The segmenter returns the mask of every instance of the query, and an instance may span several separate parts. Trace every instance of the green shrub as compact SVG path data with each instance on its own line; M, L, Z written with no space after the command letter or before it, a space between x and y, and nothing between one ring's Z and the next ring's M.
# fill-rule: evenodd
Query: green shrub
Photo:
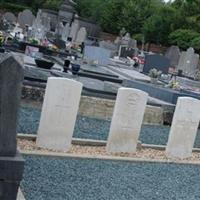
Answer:
M177 45L181 48L183 49L187 49L187 48L192 46L192 47L196 48L192 45L195 45L195 47L198 41L198 39L195 39L200 37L200 33L196 32L192 30L186 29L179 29L173 32L169 35L169 43L173 45Z

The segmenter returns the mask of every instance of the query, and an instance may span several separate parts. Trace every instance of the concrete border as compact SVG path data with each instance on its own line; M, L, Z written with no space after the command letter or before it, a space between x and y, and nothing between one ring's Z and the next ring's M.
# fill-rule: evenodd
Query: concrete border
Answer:
M98 159L114 161L121 161L140 162L158 163L175 164L187 164L200 165L200 160L198 161L174 160L151 159L143 158L134 158L126 157L114 156L110 155L106 156L83 154L60 153L54 152L46 152L30 151L26 151L22 150L21 153L25 155L30 155L51 157L66 158L90 159ZM78 145L89 146L105 146L107 142L108 141L100 140L95 140L83 139L73 138L72 140L72 144ZM165 150L166 146L162 145L140 144L142 143L138 142L138 148L144 147L145 148L149 148L157 150ZM36 135L35 135L18 134L18 138L30 140L35 141L36 139ZM193 148L193 152L200 152L200 148Z
M98 140L88 139L72 138L72 144L76 145L89 146L106 146L107 142L106 140ZM145 144L142 144L141 141L138 141L138 148L148 148L158 150L165 150L166 146L164 145ZM17 138L22 139L30 140L35 141L37 137L37 135L31 134L19 134L18 133ZM200 152L200 148L193 148L193 152Z
M115 161L134 162L138 162L155 163L172 164L193 165L200 165L200 161L193 161L171 160L153 159L135 158L126 157L112 156L96 156L87 154L81 155L83 154L76 154L64 153L46 152L27 151L22 151L20 152L24 155L41 156L48 157L52 157L64 159L68 158L81 159L87 159L102 160Z
M106 146L107 141L101 140L84 139L75 138L72 138L72 144L76 145L89 146ZM32 141L36 141L37 135L31 134L19 134L18 133L17 138L22 139L30 140Z

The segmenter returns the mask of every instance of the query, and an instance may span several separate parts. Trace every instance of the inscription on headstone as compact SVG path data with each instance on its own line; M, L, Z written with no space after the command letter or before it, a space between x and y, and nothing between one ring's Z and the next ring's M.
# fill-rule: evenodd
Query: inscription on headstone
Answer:
M142 91L134 89L126 88L120 88L118 92L117 98L112 119L110 131L107 144L107 152L114 153L133 153L136 151L138 140L139 135L142 123L148 96L148 94Z
M195 140L200 119L200 112L199 114L200 106L200 101L196 99L188 97L180 97L178 100L176 108L174 115L172 124L169 137L167 146L166 151L167 156L171 158L179 158L181 159L186 158L191 156L193 147Z
M37 146L50 149L57 150L63 150L68 151L70 147L73 133L77 114L78 110L81 92L82 88L82 84L78 82L71 80L63 78L49 78L48 81L44 100L41 118L38 133L37 142Z

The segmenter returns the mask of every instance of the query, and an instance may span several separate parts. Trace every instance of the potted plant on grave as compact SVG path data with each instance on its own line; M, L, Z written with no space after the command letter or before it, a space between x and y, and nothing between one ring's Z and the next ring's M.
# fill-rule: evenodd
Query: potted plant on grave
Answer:
M149 75L151 79L151 83L156 84L158 80L159 76L160 77L162 73L162 71L160 71L155 68L154 68L149 71Z

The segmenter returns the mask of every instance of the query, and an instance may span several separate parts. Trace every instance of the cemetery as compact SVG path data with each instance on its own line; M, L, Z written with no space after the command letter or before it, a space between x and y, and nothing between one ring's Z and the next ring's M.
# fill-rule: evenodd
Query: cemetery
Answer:
M102 38L100 25L77 14L77 2L66 0L61 3L58 11L41 8L35 13L27 8L18 14L7 11L0 15L0 200L52 200L81 199L85 200L102 199L117 200L136 199L140 200L166 199L185 200L200 199L199 185L200 171L200 70L199 55L195 48L190 47L186 50L174 45L159 53L148 51L123 27L113 41Z

